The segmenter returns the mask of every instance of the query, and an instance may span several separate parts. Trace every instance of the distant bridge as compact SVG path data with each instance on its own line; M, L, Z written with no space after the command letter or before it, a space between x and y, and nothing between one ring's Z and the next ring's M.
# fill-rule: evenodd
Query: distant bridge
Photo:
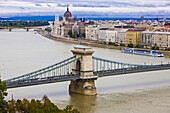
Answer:
M42 29L38 27L38 26L36 27L0 27L0 29L6 29L10 32L14 29L23 29L27 31L29 31L31 29Z
M69 89L70 91L87 95L95 95L96 93L96 89L94 81L95 80L99 77L113 76L125 74L136 73L151 71L165 70L170 69L170 64L150 65L141 65L118 62L92 56L93 52L91 48L85 47L75 47L72 51L74 56L55 64L39 70L20 76L10 79L4 81L7 83L7 88L13 88L29 86L36 85L52 83L59 82L67 81L71 81L71 83Z

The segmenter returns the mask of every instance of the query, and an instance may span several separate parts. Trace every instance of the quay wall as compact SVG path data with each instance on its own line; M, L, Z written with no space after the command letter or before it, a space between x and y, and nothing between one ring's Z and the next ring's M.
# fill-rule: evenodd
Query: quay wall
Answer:
M69 43L82 45L96 47L102 48L115 49L120 50L124 47L120 46L109 45L98 43L97 41L85 40L76 39L64 37L58 36L53 36L49 33L47 33L47 32L43 30L39 30L38 33L43 36L52 40L63 42ZM163 52L165 57L166 57L170 58L170 51L161 51L159 52Z

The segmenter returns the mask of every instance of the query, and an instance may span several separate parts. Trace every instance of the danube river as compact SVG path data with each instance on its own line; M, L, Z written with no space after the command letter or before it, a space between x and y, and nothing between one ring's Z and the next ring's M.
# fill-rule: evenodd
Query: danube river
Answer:
M74 106L76 108L82 113L129 113L136 112L140 113L145 112L141 109L147 110L146 112L154 112L154 108L158 104L154 104L154 101L162 100L160 99L164 97L159 97L156 92L161 92L166 91L162 89L170 87L170 70L166 70L164 71L150 72L131 74L116 76L112 77L100 78L96 81L97 92L97 96L86 96L74 94L70 95L68 91L69 82L56 83L45 85L33 86L21 88L11 89L8 90L8 97L5 99L11 99L11 95L13 95L14 99L20 99L24 98L33 99L31 98L40 99L45 95L46 95L55 103L61 108L69 104ZM12 32L4 31L0 31L0 75L3 80L7 79L31 72L61 61L72 56L71 49L77 45L50 40L34 32L29 32L13 30ZM137 64L153 64L166 63L170 62L170 58L161 58L142 56L127 54L123 53L119 50L108 49L100 48L96 48L92 47L94 51L94 56L112 60L114 61L130 63ZM169 101L165 103L163 99L162 107L157 111L161 112L167 107L166 109L169 113L170 110L169 108L170 104ZM144 105L149 106L150 104L150 109L146 109ZM169 95L165 96L165 102L169 96ZM154 90L150 92L150 90ZM167 111L163 111L165 113ZM144 99L142 98L147 97Z

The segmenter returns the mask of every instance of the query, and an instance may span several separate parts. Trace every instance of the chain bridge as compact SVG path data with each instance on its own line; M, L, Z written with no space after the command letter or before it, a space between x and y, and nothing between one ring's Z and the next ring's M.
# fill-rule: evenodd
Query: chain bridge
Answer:
M134 73L163 70L170 69L170 64L151 65L131 64L120 62L113 61L105 59L92 56L93 52L91 48L87 47L76 46L73 50L71 50L73 54L73 56L60 62L42 69L17 77L11 79L5 80L8 89L11 88L23 87L35 85L45 84L59 82L67 81L71 81L70 85L69 86L69 91L86 95L96 95L96 89L94 80L95 81L99 77L113 76L118 75Z

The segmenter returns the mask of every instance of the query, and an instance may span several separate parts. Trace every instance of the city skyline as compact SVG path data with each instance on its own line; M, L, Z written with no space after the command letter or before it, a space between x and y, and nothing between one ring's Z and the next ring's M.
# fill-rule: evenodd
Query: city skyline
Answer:
M50 0L46 1L42 0L1 0L0 3L0 8L1 12L0 13L0 17L19 16L30 16L37 15L35 16L44 15L61 15L65 12L67 4L73 14L73 15L78 16L101 17L132 17L149 16L147 17L158 16L156 15L167 17L170 13L169 8L170 4L170 0L148 0L150 1L145 0L141 1L142 0L118 0L120 1L112 0L104 0L106 1L98 0Z

